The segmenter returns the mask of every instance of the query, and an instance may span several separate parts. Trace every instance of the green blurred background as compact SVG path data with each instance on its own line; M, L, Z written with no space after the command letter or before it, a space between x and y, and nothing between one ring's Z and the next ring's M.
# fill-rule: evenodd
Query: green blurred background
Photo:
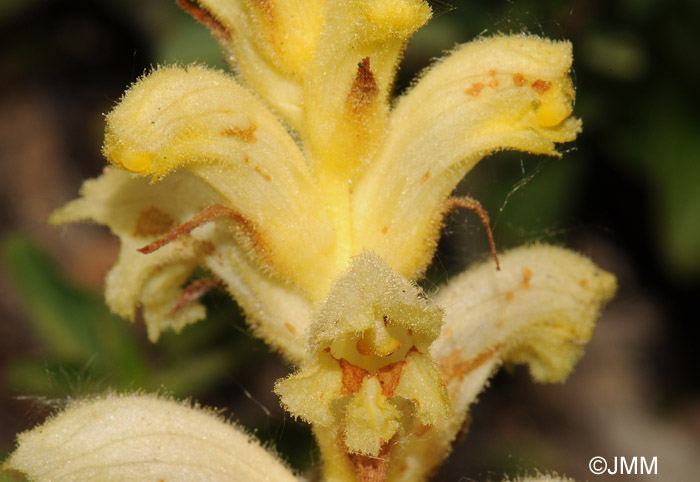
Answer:
M437 17L411 41L397 84L397 94L408 85L415 73L455 45L481 35L524 32L573 41L576 115L584 119L584 133L557 159L502 152L481 163L458 188L483 202L490 214L499 250L533 241L563 244L584 252L620 278L620 293L602 318L584 361L565 385L536 386L520 367L498 375L474 408L471 429L436 480L493 480L534 470L562 472L582 480L591 478L587 462L594 455L659 457L659 480L690 481L700 472L700 392L698 355L700 280L700 113L700 0L457 1L432 1ZM93 226L49 227L45 221L51 211L76 196L81 180L97 175L105 165L100 153L104 117L129 84L155 64L198 61L225 68L219 48L208 32L167 0L0 0L0 234L2 239L0 291L0 458L13 448L15 433L33 426L69 399L110 389L159 391L217 406L285 454L294 466L304 470L318 460L308 429L285 416L270 388L289 369L249 335L237 306L221 294L208 295L209 318L178 335L167 335L156 345L147 343L142 323L129 324L111 315L100 297L104 275L114 261L119 244L104 230ZM476 217L469 212L452 215L425 285L429 290L487 253L486 237ZM626 481L647 480L640 476L625 476Z

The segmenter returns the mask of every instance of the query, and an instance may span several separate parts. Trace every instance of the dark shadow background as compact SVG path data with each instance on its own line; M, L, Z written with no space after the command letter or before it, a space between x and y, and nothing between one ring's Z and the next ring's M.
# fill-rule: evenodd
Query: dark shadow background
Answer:
M524 368L499 373L472 411L471 430L435 480L495 480L528 472L555 470L581 480L657 480L692 481L700 471L700 409L698 300L700 296L700 86L700 2L689 0L451 1L452 11L445 2L433 2L438 17L416 35L407 52L396 88L400 93L416 72L454 45L484 34L524 32L573 41L576 115L584 119L584 131L559 160L502 152L481 163L460 186L489 210L499 250L535 241L563 244L583 252L619 277L620 291L601 319L586 356L565 385L534 385ZM288 370L248 335L237 307L224 296L209 297L210 319L188 329L183 336L167 336L156 346L147 343L142 324L130 325L109 315L100 299L104 274L115 260L118 244L106 231L96 227L54 228L45 223L50 212L75 196L83 179L98 175L105 163L100 154L104 117L130 83L155 64L198 61L225 67L217 46L206 31L168 0L4 0L0 5L0 232L3 238L0 288L0 458L13 449L15 433L30 428L67 399L112 388L160 390L221 408L286 454L296 467L308 467L317 457L307 428L286 418L270 389L274 381ZM453 214L425 285L429 290L488 251L483 230L474 214ZM590 457L658 457L659 476L594 476L587 470Z

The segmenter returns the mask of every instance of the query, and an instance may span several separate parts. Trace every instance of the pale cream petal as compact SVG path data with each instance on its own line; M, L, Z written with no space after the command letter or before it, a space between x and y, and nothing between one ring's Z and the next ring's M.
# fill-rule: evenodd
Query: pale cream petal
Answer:
M470 269L453 280L433 298L445 309L446 317L442 335L433 346L432 353L442 366L443 376L448 387L456 387L468 374L469 364L488 357L519 363L527 363L534 378L543 382L554 382L564 380L582 354L584 346L589 340L603 304L613 296L617 287L615 277L599 268L587 258L566 249L544 245L535 245L510 251L501 256L501 270L497 271L490 261Z
M205 308L195 300L187 301L183 288L197 266L207 267L239 302L256 333L282 352L293 362L300 362L305 356L303 334L311 318L311 308L308 302L289 285L262 272L246 255L227 226L220 221L204 224L149 254L142 254L138 250L191 218L207 206L225 201L218 193L202 180L185 170L176 171L155 184L119 169L110 168L99 178L85 182L81 191L82 196L54 213L50 221L57 223L90 220L107 225L121 240L120 258L106 278L106 300L111 309L124 318L134 320L141 305L149 337L154 342L167 329L180 330L189 323L205 318Z
M395 396L402 397L415 403L415 411L420 422L425 425L433 425L438 424L446 420L450 412L451 405L446 392L442 387L441 376L432 359L413 351L407 358L401 374L401 378L395 392ZM426 387L441 387L438 389L426 390Z
M137 178L123 170L108 168L102 176L85 182L81 190L81 197L52 214L51 223L60 223L89 220L107 225L121 240L120 258L107 276L105 295L107 303L114 312L127 319L135 320L138 305L143 305L149 336L154 342L165 329L179 330L187 324L204 317L204 309L196 300L181 309L169 316L182 292L182 287L203 258L204 253L211 250L207 240L196 235L182 237L148 256L137 251L158 237L162 236L209 205L224 201L221 197L203 181L184 171L178 172L159 183L151 185L144 178Z
M343 373L338 361L329 356L321 355L309 366L305 370L301 370L284 379L276 381L274 391L283 401L285 409L294 416L301 416L304 420L311 421L320 426L331 427L336 423L332 402L343 396Z
M399 427L400 412L395 406L391 404L383 394L379 381L375 378L368 378L362 385L359 391L352 397L346 408L347 412L345 423L345 443L350 451L373 456L378 455L383 444L392 438Z
M229 221L236 225L248 253L264 269L295 283L311 297L321 296L334 265L332 258L334 234L318 189L294 140L271 113L251 94L226 75L197 66L185 68L164 68L153 72L131 88L117 107L108 115L104 152L106 157L116 165L156 181L178 168L189 169L217 191L225 201L221 204L230 211Z
M287 481L299 480L272 454L243 432L212 413L176 402L146 395L136 396L112 396L97 400L78 402L40 426L18 436L18 447L3 466L3 470L24 474L34 482L143 482L166 481L172 482Z
M227 288L243 309L248 323L256 335L265 340L295 365L299 365L308 357L305 335L312 320L313 306L305 296L288 283L278 279L260 270L229 236L226 241L220 237L216 255L205 258L205 266L225 282Z
M574 93L569 76L572 58L570 43L556 42L530 36L503 36L479 40L462 46L430 70L397 104L384 145L358 183L353 195L354 237L357 247L375 251L400 273L411 278L417 278L431 261L446 208L444 201L460 180L481 158L498 149L515 149L539 154L556 155L555 143L573 140L580 129L580 121L570 117Z
M431 351L439 366L453 406L452 419L441 425L437 425L427 434L402 445L396 456L405 460L407 469L395 473L389 480L403 481L418 480L443 460L464 421L469 405L473 403L499 365L505 362L528 363L533 377L540 381L556 382L564 379L582 354L584 346L589 340L603 304L612 297L616 289L615 277L600 269L585 257L565 249L549 246L533 246L516 249L501 256L501 271L497 271L491 261L472 268L454 279L433 297L445 310L445 322L442 335L433 345Z

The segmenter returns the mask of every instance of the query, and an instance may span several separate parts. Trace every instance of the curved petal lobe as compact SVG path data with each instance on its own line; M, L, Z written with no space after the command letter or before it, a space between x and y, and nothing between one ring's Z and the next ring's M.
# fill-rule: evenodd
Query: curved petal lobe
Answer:
M92 220L105 225L120 238L121 248L118 262L107 275L105 294L107 303L114 312L127 319L135 320L138 305L142 306L150 340L157 340L161 332L167 329L179 330L189 323L205 318L204 307L195 300L175 312L171 312L182 294L182 287L195 269L212 250L210 242L196 234L179 238L162 249L148 255L141 254L138 249L164 234L208 205L222 201L221 197L203 181L184 171L175 173L159 183L150 185L146 179L136 178L123 170L108 168L100 178L86 181L81 188L81 197L53 213L50 222L57 223Z
M464 423L469 405L473 403L499 365L503 363L527 363L534 378L539 381L550 382L563 381L583 352L583 348L589 340L603 304L612 297L617 287L614 276L600 269L585 257L564 249L548 246L533 246L516 249L501 256L501 271L496 271L490 262L475 266L454 279L433 297L445 310L445 322L442 334L432 347L431 353L438 364L453 405L453 414L450 420L400 448L403 452L397 456L406 460L407 469L391 480L409 481L419 479L441 462Z
M17 472L25 475L35 482L69 482L90 481L113 482L129 481L140 482L166 481L173 482L230 482L297 481L296 477L277 458L240 430L206 411L189 407L174 401L159 399L153 396L115 396L102 399L77 403L39 427L19 435L17 449L3 466L3 470Z
M191 294L197 282L187 284L198 265L208 268L235 298L243 309L254 331L286 356L290 361L297 362L305 357L303 333L311 319L311 308L307 300L291 286L261 271L231 235L230 227L220 221L200 225L185 236L180 236L154 252L144 254L138 250L193 217L208 206L226 202L219 194L202 180L185 170L178 170L155 184L121 170L110 168L99 178L85 182L81 190L82 197L70 203L54 213L50 221L57 223L90 220L106 225L121 241L119 260L107 276L105 294L107 303L114 312L127 319L134 320L140 305L151 341L156 341L162 332L168 329L178 331L188 324L204 318L206 309Z
M262 268L294 282L310 296L316 295L320 279L326 280L332 265L327 258L332 252L334 237L318 188L314 183L301 152L290 135L272 114L257 99L228 76L196 66L185 68L165 68L155 71L133 86L125 95L123 101L108 115L104 154L113 163L130 171L157 180L179 168L189 169L220 194L242 234L242 241L251 256Z
M464 175L484 156L499 149L513 149L539 154L558 155L554 144L573 140L580 129L580 120L570 117L574 93L568 74L571 66L571 44L527 36L502 36L475 41L461 47L429 71L397 104L384 145L358 184L353 197L354 235L359 247L377 252L398 272L412 278L418 277L431 261L445 211L444 201Z

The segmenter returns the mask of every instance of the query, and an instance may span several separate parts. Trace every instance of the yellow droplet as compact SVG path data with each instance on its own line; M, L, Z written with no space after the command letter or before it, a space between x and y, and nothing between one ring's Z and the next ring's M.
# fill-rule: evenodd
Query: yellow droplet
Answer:
M570 102L566 99L560 97L543 101L537 110L535 117L537 124L543 127L553 127L558 125L571 115L572 109Z
M112 156L112 160L126 169L132 172L139 173L146 171L152 165L152 159L150 154L141 152L129 151L115 152Z

